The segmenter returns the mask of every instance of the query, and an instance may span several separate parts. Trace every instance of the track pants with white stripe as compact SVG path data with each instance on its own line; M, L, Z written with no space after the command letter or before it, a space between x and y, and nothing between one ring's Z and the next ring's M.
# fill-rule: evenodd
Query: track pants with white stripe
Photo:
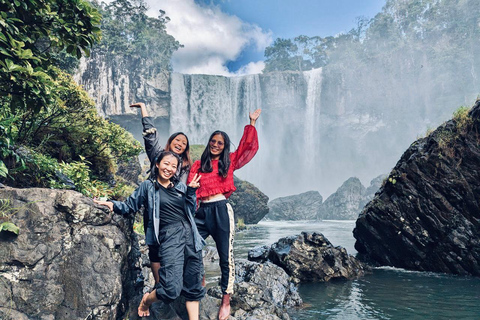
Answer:
M235 278L235 269L233 253L233 246L235 231L234 215L233 210L226 200L218 200L220 201L202 203L196 213L195 220L200 234L205 240L210 234L215 241L220 260L221 278L220 285L223 293L233 294L233 286Z

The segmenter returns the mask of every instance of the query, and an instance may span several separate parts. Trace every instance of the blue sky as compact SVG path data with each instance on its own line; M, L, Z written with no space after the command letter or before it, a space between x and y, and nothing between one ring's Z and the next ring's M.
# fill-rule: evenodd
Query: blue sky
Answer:
M293 38L299 35L316 36L332 36L342 32L347 32L355 26L357 17L363 16L372 19L383 7L385 0L300 0L294 1L276 0L233 0L219 1L214 1L226 13L238 16L244 21L257 24L263 29L272 31L273 39L280 38ZM247 48L237 60L229 63L229 71L236 71L240 66L249 62L253 59L263 59L263 53Z
M173 71L184 73L216 74L229 76L253 73L259 73L263 68L263 51L277 38L293 38L299 35L316 36L332 36L342 32L347 32L356 25L356 17L373 18L383 7L386 0L222 0L145 0L150 7L149 15L155 16L160 8L172 19L167 25L167 31L185 46L173 55Z

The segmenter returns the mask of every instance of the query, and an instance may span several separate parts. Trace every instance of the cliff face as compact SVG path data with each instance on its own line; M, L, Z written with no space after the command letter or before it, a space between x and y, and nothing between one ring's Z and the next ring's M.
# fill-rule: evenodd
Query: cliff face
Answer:
M138 101L142 101L146 102L149 109L149 113L155 117L169 117L169 111L170 98L169 89L169 72L166 70L156 73L150 73L137 59L108 56L93 52L89 59L82 58L75 77L76 82L82 85L89 95L95 100L99 114L108 117L120 115L125 116L132 115L136 116L137 110L131 110L128 106L133 103Z
M373 200L369 202L357 220L353 235L356 239L355 247L362 258L378 264L416 270L480 276L480 193L480 99L467 115L459 113L428 136L414 142L402 156Z

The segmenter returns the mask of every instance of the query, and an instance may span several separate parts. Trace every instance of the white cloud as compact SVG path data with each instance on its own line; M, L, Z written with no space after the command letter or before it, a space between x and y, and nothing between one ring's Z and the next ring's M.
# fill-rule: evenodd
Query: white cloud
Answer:
M264 61L260 61L256 62L251 62L244 66L234 73L234 75L238 76L252 74L256 74L261 73L265 66L265 65Z
M150 8L148 14L152 16L158 16L158 10L163 9L171 20L167 25L167 32L176 38L185 47L179 49L174 55L172 60L174 71L189 74L215 74L228 76L260 72L263 62L252 62L242 68L234 74L230 73L226 66L229 61L235 61L246 47L252 47L261 52L272 43L272 32L265 32L259 26L247 23L235 16L229 15L221 11L219 7L214 5L200 5L191 0L166 0L160 1L146 0Z

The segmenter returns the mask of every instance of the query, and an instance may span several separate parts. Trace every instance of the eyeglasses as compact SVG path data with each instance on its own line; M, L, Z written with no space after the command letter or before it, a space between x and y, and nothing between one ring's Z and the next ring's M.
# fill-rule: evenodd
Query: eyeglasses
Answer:
M216 139L211 139L213 140L210 140L209 144L213 146L217 144L220 147L224 145L224 142L215 140Z

